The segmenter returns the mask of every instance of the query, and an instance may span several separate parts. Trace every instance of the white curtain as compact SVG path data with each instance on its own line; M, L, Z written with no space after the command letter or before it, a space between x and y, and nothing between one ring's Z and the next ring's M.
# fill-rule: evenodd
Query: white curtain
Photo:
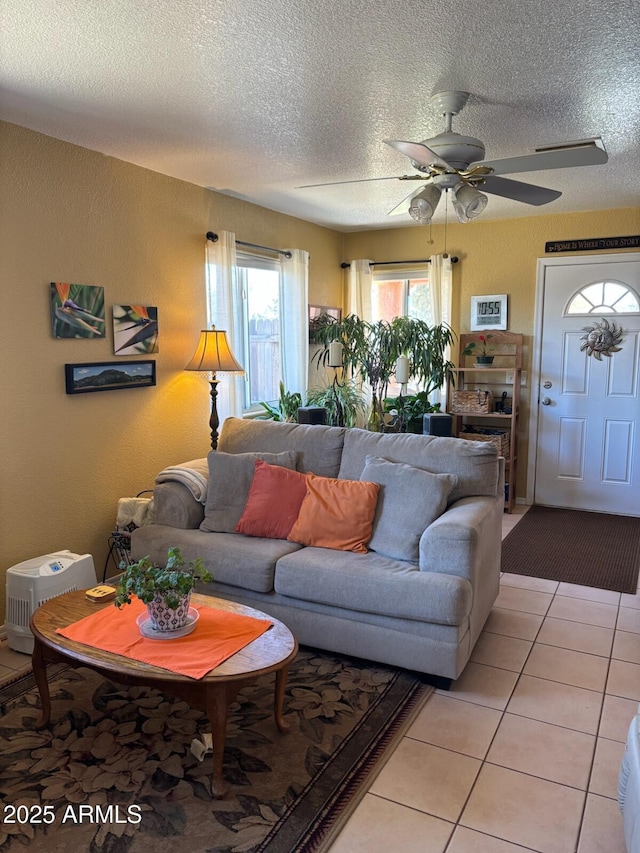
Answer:
M355 314L361 319L368 321L372 320L372 292L373 280L371 264L370 260L361 259L351 261L348 273L346 306L348 314Z
M308 309L308 279L309 253L299 249L288 249L292 257L282 259L281 292L281 326L283 382L287 392L299 392L304 400L307 393L309 370Z
M451 327L452 301L452 267L451 258L433 254L430 258L430 265L429 274L431 282L431 288L433 307L433 317L434 325L446 324ZM446 402L446 386L444 386L434 393L432 402L441 404L441 410L445 412ZM445 361L451 359L451 347L447 347L444 354Z
M236 262L236 244L234 232L218 231L218 239L215 243L207 239L207 259L208 325L215 325L216 329L226 331L228 340L236 359L242 364L244 356L240 348L242 340L242 297L235 272ZM244 407L244 382L242 374L219 374L217 409L221 426L227 417L232 416L242 417Z

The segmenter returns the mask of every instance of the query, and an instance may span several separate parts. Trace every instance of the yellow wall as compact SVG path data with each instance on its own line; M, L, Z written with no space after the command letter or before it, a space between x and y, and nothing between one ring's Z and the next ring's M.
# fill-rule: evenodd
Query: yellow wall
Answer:
M100 578L118 499L151 487L156 473L164 466L207 454L209 447L209 387L200 376L183 372L205 320L204 253L206 230L233 230L240 240L278 247L298 247L310 251L310 302L323 305L340 305L343 285L340 261L365 257L377 260L422 258L444 250L443 226L406 228L342 234L238 200L10 124L0 123L0 279L4 296L0 337L2 422L0 452L0 624L4 619L4 570L19 561L62 548L93 554ZM510 329L532 337L536 258L544 256L545 240L640 233L640 213L637 209L448 225L446 250L462 259L454 268L455 330L467 331L470 295L507 292L510 296ZM114 360L110 310L113 303L155 305L159 308L160 351L156 356L158 385L154 388L71 396L64 393L64 363ZM108 337L100 340L54 340L51 333L48 292L52 280L104 286Z
M182 371L194 351L199 329L206 326L203 263L207 230L233 230L238 239L270 246L303 248L310 252L310 296L314 304L341 304L342 234L197 187L10 124L0 123L0 275L4 303L0 336L2 424L0 450L0 625L4 621L5 569L20 561L62 548L93 554L100 579L119 498L152 487L156 472L167 465L206 455L209 449L209 386L201 376ZM72 396L64 394L64 363L114 360L111 305L134 303L159 307L159 346L156 387ZM108 336L104 339L55 340L52 336L48 301L49 283L55 281L104 286Z
M545 243L549 241L611 236L636 235L640 233L640 207L558 215L552 214L501 220L478 220L467 224L449 223L446 230L446 249L449 255L459 257L459 262L453 266L453 326L456 333L469 332L470 297L475 295L508 293L508 331L524 334L523 368L526 372L526 387L522 387L522 402L519 423L519 460L517 498L524 498L526 491L531 356L535 301L537 258L545 258ZM349 233L345 235L345 258L350 259L366 258L377 261L426 258L445 249L444 225Z

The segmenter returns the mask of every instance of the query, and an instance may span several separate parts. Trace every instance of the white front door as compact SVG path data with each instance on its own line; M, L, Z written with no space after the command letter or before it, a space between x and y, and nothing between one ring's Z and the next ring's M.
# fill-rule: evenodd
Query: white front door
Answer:
M541 310L540 346L537 350L538 369L533 371L537 381L532 390L532 408L537 406L537 437L534 429L531 434L535 445L535 473L534 502L543 505L640 516L640 254L628 254L541 260L539 264L538 305ZM590 328L606 335L607 323L620 349L608 355L585 349Z

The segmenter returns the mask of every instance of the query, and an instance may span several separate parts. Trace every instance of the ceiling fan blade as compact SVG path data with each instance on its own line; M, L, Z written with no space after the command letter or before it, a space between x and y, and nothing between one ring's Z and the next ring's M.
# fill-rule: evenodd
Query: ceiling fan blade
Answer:
M313 188L346 184L360 183L377 181L396 180L423 179L427 176L417 175L419 176L393 176L365 179L361 179L341 181L329 182L307 185L298 186L297 189L308 188Z
M491 175L486 177L480 187L481 191L532 205L544 205L560 197L562 192L518 181Z
M408 214L411 200L423 190L421 186L419 189L411 193L406 197L397 205L393 209L389 211L387 215L392 216Z
M471 164L491 167L496 175L581 166L600 165L608 162L608 156L600 140L596 140L549 147L538 149L532 154Z
M452 167L438 155L424 144L420 143L406 141L384 140L385 143L409 157L414 161L422 166L438 165L448 170L452 170Z

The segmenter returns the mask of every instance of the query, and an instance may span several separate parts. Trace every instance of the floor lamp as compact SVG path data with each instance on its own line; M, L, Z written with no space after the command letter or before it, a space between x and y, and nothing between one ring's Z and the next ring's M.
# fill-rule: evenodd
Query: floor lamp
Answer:
M190 362L186 365L185 370L197 371L209 374L211 405L210 427L211 433L211 446L213 450L217 449L219 420L217 410L217 373L244 373L244 369L238 362L232 352L227 337L227 331L217 330L212 326L211 330L202 330L196 350Z

